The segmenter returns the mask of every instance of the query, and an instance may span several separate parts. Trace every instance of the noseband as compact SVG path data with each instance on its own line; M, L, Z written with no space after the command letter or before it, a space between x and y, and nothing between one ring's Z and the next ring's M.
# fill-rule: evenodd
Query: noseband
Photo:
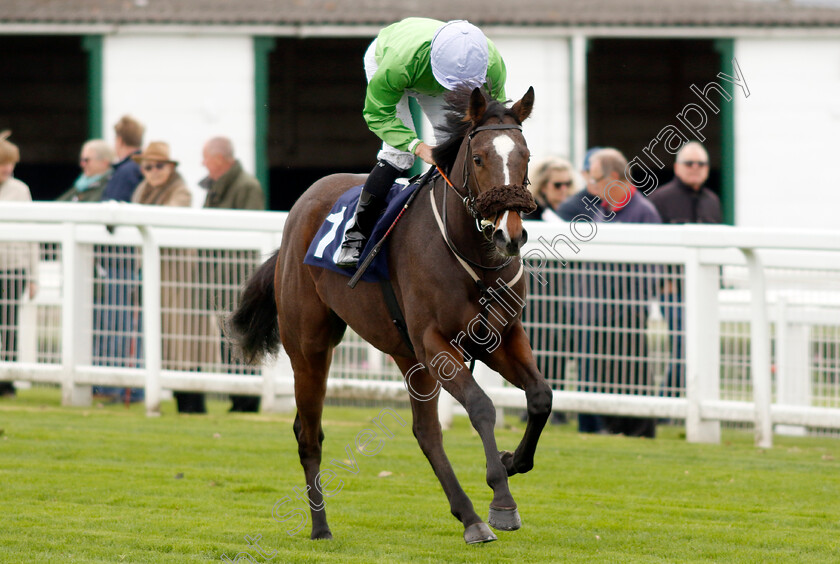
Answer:
M460 192L439 168L437 169L444 180L444 185L442 229L447 244L454 253L469 264L483 270L495 271L502 270L510 264L514 257L509 257L503 264L491 267L480 264L468 258L453 246L448 233L446 195L448 190L452 190L462 201L468 214L475 220L476 228L487 241L492 241L493 222L487 219L487 215L498 213L502 209L530 212L537 207L533 199L525 187L529 184L527 169L522 186L498 186L478 195L474 193L469 181L471 168L468 163L472 161L471 141L474 135L482 131L515 129L521 131L521 124L489 124L474 128L467 136L467 145L463 168L463 182ZM432 198L432 205L436 212L434 198ZM513 193L513 205L509 204ZM500 202L507 202L500 206Z
M522 211L528 214L536 208L536 204L527 188L529 182L527 168L522 185L497 186L483 193L475 194L469 182L471 170L472 154L471 141L476 134L483 131L500 130L522 130L521 124L489 124L476 127L468 133L466 152L463 163L463 183L460 191L447 181L447 187L453 190L461 199L469 215L475 220L477 228L489 242L494 224L487 218L497 214L503 210Z

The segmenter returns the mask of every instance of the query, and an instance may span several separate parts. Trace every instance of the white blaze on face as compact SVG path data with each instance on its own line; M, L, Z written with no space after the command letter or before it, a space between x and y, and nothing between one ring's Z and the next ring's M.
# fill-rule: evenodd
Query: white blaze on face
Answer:
M500 135L493 139L493 145L496 151L500 156L504 173L504 185L510 185L510 174L508 161L511 153L515 147L515 144L512 138L507 135Z
M511 238L508 229L507 224L508 216L510 212L507 209L503 214L500 220L498 225L498 229L503 233L504 239L506 243L511 243Z

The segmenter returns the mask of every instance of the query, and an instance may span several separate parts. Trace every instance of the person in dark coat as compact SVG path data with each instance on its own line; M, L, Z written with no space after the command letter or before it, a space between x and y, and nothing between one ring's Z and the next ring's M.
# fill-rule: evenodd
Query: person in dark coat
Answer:
M97 268L97 277L94 283L94 329L93 364L99 366L139 366L142 360L141 347L135 311L139 309L138 283L136 263L138 251L135 247L122 245L94 245ZM114 125L115 139L114 147L115 161L112 166L112 173L101 194L100 201L113 201L130 202L137 186L145 179L139 166L132 158L140 153L145 127L131 116L124 116ZM94 397L106 401L114 401L129 393L132 400L137 401L143 399L143 389L124 390L112 387L94 387ZM108 227L109 231L113 232L114 227Z
M145 127L131 116L123 116L114 127L116 136L115 143L115 150L118 161L114 165L114 172L102 195L102 201L112 200L130 202L134 191L144 178L139 166L132 158L139 154L142 146Z
M253 210L264 210L266 198L259 181L253 176L244 171L240 161L235 158L232 141L225 137L214 137L206 142L203 148L203 163L209 174L199 184L208 190L203 208ZM246 281L248 274L246 266L237 252L218 249L200 249L199 261L202 266L199 270L199 292L203 294L197 300L205 309L205 314L213 316L214 321L219 314L232 311L236 307L235 301L240 285ZM221 339L213 357L203 364L210 370L212 365L221 363L222 369L239 374L255 374L254 369L240 363L226 339ZM260 396L231 395L231 412L258 412L260 405Z
M674 224L697 223L722 224L722 212L719 197L705 185L709 172L709 159L707 151L699 142L693 141L684 145L677 154L674 166L675 178L653 191L649 199L657 209L664 223ZM671 350L671 357L664 386L661 391L663 396L675 397L685 393L685 354L683 334L684 321L682 281L684 268L680 265L667 267L667 275L664 279L660 294L663 314L669 327Z
M576 312L576 322L581 326L579 350L583 351L578 373L582 391L621 394L650 394L653 387L653 374L649 363L646 337L648 302L653 297L656 266L630 263L582 263L578 295L583 298ZM625 174L628 161L618 150L608 148L597 151L591 159L589 190L597 199L599 207L590 209L595 221L613 221L623 223L661 223L660 218L655 208L628 180ZM594 414L579 414L579 431L593 433L605 432L655 438L656 422L653 418L603 416Z
M677 154L674 166L675 177L669 182L653 191L649 197L650 202L657 208L663 223L672 224L700 223L717 224L722 223L722 213L720 201L716 194L705 185L709 172L709 159L705 148L698 142L689 142L683 146Z

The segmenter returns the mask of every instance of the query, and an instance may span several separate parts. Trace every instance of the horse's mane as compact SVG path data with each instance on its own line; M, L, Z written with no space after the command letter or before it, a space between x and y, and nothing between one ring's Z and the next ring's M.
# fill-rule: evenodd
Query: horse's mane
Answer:
M433 157L438 166L448 175L451 171L461 145L464 138L474 124L466 117L473 88L464 86L446 94L444 108L446 112L445 121L438 131L438 135L444 139L433 150ZM482 88L481 92L485 99L486 109L480 121L477 125L481 125L490 119L495 117L500 119L507 115L515 117L511 110L491 96L486 88Z

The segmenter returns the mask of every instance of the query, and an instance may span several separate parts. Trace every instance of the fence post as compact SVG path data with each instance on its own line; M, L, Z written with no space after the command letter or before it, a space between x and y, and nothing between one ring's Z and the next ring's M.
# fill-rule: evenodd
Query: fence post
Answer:
M686 438L688 442L719 443L721 439L720 430L720 420L702 420L702 402L718 400L720 393L720 328L718 310L719 266L713 265L701 264L698 249L691 249L685 265L685 313L684 322L685 334L686 364L685 368L687 409L686 424Z
M84 261L80 260L79 246L75 236L76 225L71 222L63 222L62 251L62 276L63 282L62 305L62 340L61 355L63 372L62 381L62 406L89 406L92 402L92 386L79 386L75 384L76 367L79 359L78 354L81 338L77 327L82 304L86 303L84 294L85 282ZM90 330L88 325L85 329Z
M742 248L749 269L751 312L751 369L755 414L755 444L761 448L771 448L773 440L772 433L772 423L770 411L772 390L770 368L770 339L766 295L766 286L763 265L756 251L751 248Z
M160 374L162 363L161 321L161 255L153 228L142 224L139 229L143 239L141 277L142 299L142 318L144 351L146 416L160 416L161 393Z
M438 416L441 427L443 430L447 430L451 428L454 414L454 409L456 401L452 396L441 387L439 390L437 398L431 401L438 401Z
M783 405L811 406L812 386L809 353L811 333L810 325L799 323L790 323L788 319L789 305L786 298L780 296L777 306L777 317L775 325L776 361L777 403ZM807 435L807 427L800 425L786 425L780 424L775 426L775 432L780 435L803 436Z

